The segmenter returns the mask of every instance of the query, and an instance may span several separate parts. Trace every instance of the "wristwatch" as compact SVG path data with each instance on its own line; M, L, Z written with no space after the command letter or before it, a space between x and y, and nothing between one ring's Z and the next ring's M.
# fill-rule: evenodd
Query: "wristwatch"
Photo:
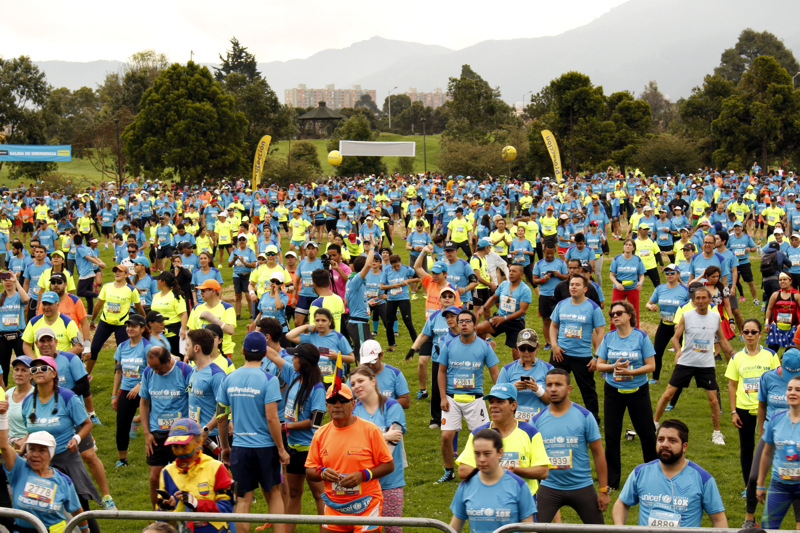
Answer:
M204 433L209 433L210 431L209 427L208 426L204 426L202 429Z
M608 494L610 493L612 489L610 487L606 486L604 487L599 487L598 490L600 493L604 493Z

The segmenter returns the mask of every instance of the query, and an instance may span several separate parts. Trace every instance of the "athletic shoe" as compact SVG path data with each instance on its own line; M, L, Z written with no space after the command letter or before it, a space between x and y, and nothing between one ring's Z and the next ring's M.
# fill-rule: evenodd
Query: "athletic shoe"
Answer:
M743 296L742 295L739 299L739 302L745 302L746 298Z
M713 444L722 445L724 446L726 444L724 438L723 433L722 435L721 431L715 430L712 435L712 439L711 439Z
M434 481L434 485L442 484L448 482L453 481L455 478L454 471L451 469L445 469L445 471L444 475L435 482Z
M759 306L760 304L760 303L759 299L755 298L757 299L753 299L755 300L753 301L754 305Z
M428 394L426 389L420 389L416 395L416 400L420 400L428 398Z
M414 301L412 300L417 300L418 298L417 294L415 292L413 295L412 293L412 297L411 300Z
M651 378L648 382L649 385L653 385L658 384L658 380L652 379Z
M102 504L105 510L117 510L117 508L114 501L110 495L105 495L102 499Z
M94 426L100 426L103 424L102 423L99 418L96 414L92 414L90 417L90 420Z
M119 459L115 464L115 468L128 467L129 465L129 463L124 459Z
M674 406L672 404L668 404L665 410L666 411L670 411L674 409Z
M544 346L544 350L551 350L552 348L551 344L550 343L546 343Z
M431 422L429 425L429 429L436 429L440 428L440 425L434 422Z
M754 520L744 520L742 524L741 529L750 529L759 528L759 524Z
M129 436L132 440L138 437L138 429L140 425L140 424L136 423L132 423L129 430Z

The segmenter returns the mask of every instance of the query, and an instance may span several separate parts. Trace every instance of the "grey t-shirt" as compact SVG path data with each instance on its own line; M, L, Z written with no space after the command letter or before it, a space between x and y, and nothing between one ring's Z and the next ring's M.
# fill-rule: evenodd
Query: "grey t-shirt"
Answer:
M705 315L699 314L697 310L693 309L683 314L685 327L682 353L678 361L678 365L696 367L715 367L714 354L714 344L720 321L720 314L709 307Z

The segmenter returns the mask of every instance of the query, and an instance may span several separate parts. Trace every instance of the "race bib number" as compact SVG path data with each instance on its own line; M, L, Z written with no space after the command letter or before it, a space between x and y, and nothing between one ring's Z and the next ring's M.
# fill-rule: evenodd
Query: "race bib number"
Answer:
M778 313L777 316L777 322L783 324L791 324L792 322L792 313Z
M474 388L475 379L474 381L474 375L468 377L454 378L454 387L457 389L469 389Z
M517 252L514 258L514 262L517 263L523 263L525 260L525 255L521 252Z
M287 400L285 407L284 414L284 418L286 422L295 422L297 419L297 417L294 406L294 400Z
M303 287L311 287L313 284L314 283L310 280L303 280L302 285L303 283Z
M167 431L171 429L171 427L175 421L181 418L181 413L179 412L176 414L171 414L163 415L157 418L158 429L163 431Z
M139 367L135 367L137 368L123 368L122 373L123 371L123 376L129 378L140 378Z
M633 379L633 376L629 375L624 375L616 373L614 373L613 376L613 381L618 382L622 382L629 381Z
M499 253L503 253L505 248L503 244L499 244L494 246L495 250L495 251Z
M360 494L360 484L353 487L346 488L342 486L339 482L331 482L331 488L335 495L356 495Z
M199 419L200 409L199 407L197 408L189 411L189 418L194 421L199 423Z
M551 232L552 230L552 226L550 225L544 225L543 227L543 231L547 232Z
M699 353L707 353L711 351L711 341L707 339L696 339L694 342L694 350Z
M556 455L548 456L550 463L549 469L572 469L572 450L563 450L560 454Z
M745 250L743 249L735 249L734 252L735 256L739 256L740 257L745 255Z
M757 394L759 390L760 377L751 377L747 378L744 378L743 382L743 386L745 393L751 394L749 393Z
M783 480L789 480L793 481L800 480L800 467L779 467L778 470L779 477Z
M565 337L570 338L575 338L579 339L582 338L582 327L578 327L566 326L564 330Z
M393 296L398 295L402 293L402 288L393 288L395 289L390 289L389 294Z
M500 466L507 469L512 467L516 467L520 466L519 452L503 452L500 462Z
M640 253L640 256L645 257L650 255L651 250L647 249L643 249Z
M375 290L368 290L366 293L367 297L370 298L374 298L378 296L378 291L377 289Z
M527 406L518 406L517 410L515 414L515 419L519 421L529 422L539 411Z
M666 323L672 323L674 320L674 313L662 312L660 314L661 320Z
M681 515L677 513L656 509L652 509L648 518L648 526L659 528L676 528L680 526Z
M53 481L36 477L26 482L23 491L24 497L41 502L49 506L54 502L57 486Z
M120 313L121 311L121 304L119 303L110 302L106 302L106 308L109 313Z
M330 359L320 359L318 364L320 369L323 376L330 375L332 374L332 363Z
M517 298L512 298L508 296L500 296L500 309L507 313L512 313L516 312L517 308Z
M4 316L2 319L2 325L5 326L18 326L19 324L19 317L17 316Z

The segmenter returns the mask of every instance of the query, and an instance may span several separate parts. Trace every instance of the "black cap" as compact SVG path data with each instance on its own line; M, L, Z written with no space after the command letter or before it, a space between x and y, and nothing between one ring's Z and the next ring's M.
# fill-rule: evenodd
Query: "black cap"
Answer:
M135 325L142 326L146 325L146 321L144 317L139 314L134 313L129 315L127 321L126 319L125 326L130 324Z
M62 283L66 283L67 282L67 278L65 274L61 272L54 272L56 273L51 273L50 279L51 283L53 280L58 281Z
M156 311L151 311L147 313L146 320L148 322L163 322L166 320L164 316L160 312Z
M219 325L210 323L205 325L204 328L211 332L214 335L221 339L223 337L223 333L222 329Z
M453 241L445 241L444 246L445 247L443 247L445 251L450 250L456 250L458 249L458 245Z

